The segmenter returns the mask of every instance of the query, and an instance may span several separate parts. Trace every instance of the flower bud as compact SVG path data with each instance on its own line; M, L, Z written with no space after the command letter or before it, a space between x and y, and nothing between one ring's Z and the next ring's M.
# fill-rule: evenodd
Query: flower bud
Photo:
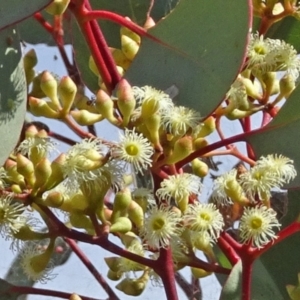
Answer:
M148 16L145 23L144 22L144 26L143 26L146 30L151 28L155 26L155 22L152 17Z
M103 120L105 118L100 114L98 114L92 113L86 110L71 110L70 113L74 119L79 125L84 126L93 125L98 122Z
M299 300L300 298L300 273L298 273L298 284L297 286L291 285L286 285L286 288L288 293L291 300Z
M204 177L208 174L209 168L207 164L201 160L197 158L193 160L192 160L191 164L192 166L192 170L194 174L202 178L203 177Z
M32 69L36 66L38 59L37 61L37 56L35 51L34 49L30 49L24 56L23 59L24 69L27 70Z
M82 300L82 298L78 295L73 293L72 295L71 293L69 300Z
M77 87L72 79L68 76L64 76L61 80L58 86L58 93L60 101L62 105L62 112L66 114L67 113L68 113L72 106L77 92Z
M144 223L144 213L143 209L137 202L132 200L128 207L127 213L128 212L129 219L137 226L135 227L140 228Z
M44 100L32 97L29 97L29 103L30 111L33 115L38 116L46 117L48 118L57 119L59 118L59 114L49 106L49 104Z
M150 98L145 101L142 102L141 109L141 118L145 120L157 112L159 108L159 102L154 98Z
M170 156L167 157L165 162L168 164L174 164L182 160L192 153L193 149L193 145L191 137L187 136L181 138L175 142L173 151Z
M135 108L136 102L132 89L130 85L126 79L121 79L117 86L117 98L118 98L117 102L118 106L119 109L122 114L123 120L122 124L125 128L127 126L130 120L130 117Z
M5 162L5 170L7 171L7 175L9 179L10 180L16 183L22 187L24 187L26 186L24 178L19 172L18 174L17 168L17 164L16 162L9 159Z
M293 76L289 74L286 74L280 79L279 84L280 88L280 92L281 96L286 98L287 99L295 88L295 81Z
M43 204L54 208L60 208L64 202L64 197L62 193L57 191L52 191L50 192L49 192L46 198L43 202Z
M93 100L92 100L88 97L79 93L77 93L75 97L74 104L75 107L79 110L86 110L92 113L98 114L98 112L94 104Z
M35 70L31 69L26 70L25 68L25 74L26 82L27 86L31 84L29 83L32 83L35 77L35 74L36 76Z
M245 195L245 194L242 188L238 182L237 180L228 180L226 181L226 185L224 188L226 194L233 202L238 203L242 205L249 203L249 201Z
M94 234L94 228L92 223L89 217L88 217L84 214L81 212L76 212L72 211L70 214L70 222L74 227L79 228L85 229L90 234Z
M90 69L96 76L100 76L100 74L96 65L93 57L91 55L89 58L89 62L88 64Z
M254 99L260 100L262 97L262 96L258 88L250 79L239 76L240 80L243 84L245 88L247 95L253 98Z
M124 278L116 287L117 289L121 291L127 295L134 296L138 296L142 294L146 287L146 284L149 278L149 276L143 276L143 277L136 279Z
M109 269L114 272L117 273L119 272L120 265L122 261L121 257L105 257L104 260L106 263Z
M215 118L212 116L210 116L203 122L200 130L197 136L198 138L201 137L205 137L209 135L216 129Z
M107 278L113 281L117 281L122 277L122 273L120 272L113 272L113 271L109 269L107 274Z
M126 188L116 193L113 206L113 212L111 218L112 223L114 223L116 219L120 217L125 215L130 204L132 200L130 190L127 188Z
M64 174L62 168L65 162L66 156L64 153L61 153L51 164L51 174L48 179L45 185L45 190L48 190L53 188L63 181L64 179Z
M115 220L115 221L110 227L110 232L113 233L126 233L132 229L132 224L130 220L126 217L120 217Z
M227 119L231 120L235 120L247 117L248 116L249 116L255 112L251 110L247 111L236 109L233 110L227 113L226 114Z
M122 26L120 29L120 34L121 36L124 35L130 38L136 42L138 44L142 43L141 42L141 37L136 33L129 29L130 28L124 27Z
M29 96L35 97L38 98L42 98L46 96L44 92L42 90L40 85L41 81L41 75L43 74L40 74L35 77L34 78L32 82L32 88L30 94L29 92Z
M34 166L32 162L27 158L21 154L19 153L18 153L16 158L17 166L17 171L22 175L23 175L27 182L31 187L33 186L35 181L34 170Z
M36 232L31 229L31 227L26 224L19 228L20 229L16 232L11 231L14 237L15 238L23 241L36 240L42 240L48 237L48 233Z
M127 58L122 51L122 50L114 48L110 48L111 53L116 64L116 65L121 67L126 71L129 67L131 65L131 61L128 59Z
M113 124L119 124L119 122L115 116L114 115L114 103L110 96L104 91L100 89L97 94L96 97L95 105L99 113L104 117L110 122Z
M70 0L54 0L52 3L45 8L45 11L51 15L62 15L65 11L67 8L69 4Z
M150 140L154 145L154 146L158 151L162 151L162 147L160 143L159 128L160 128L161 120L161 116L158 114L154 114L144 120L144 123L146 126L150 135Z
M15 194L21 194L22 193L22 189L21 189L20 185L16 184L12 184L11 187L11 191Z
M57 82L50 72L46 71L43 71L40 78L40 86L45 95L50 98L50 99L54 105L55 109L59 109L60 107L60 105L57 96Z
M203 148L207 146L208 146L208 141L204 138L200 137L193 141L193 145L196 151L197 150L201 149Z
M195 268L191 267L191 270L192 274L194 277L200 279L198 278L203 278L208 276L212 274L212 272L209 272L203 269L197 268Z
M279 82L277 78L277 72L266 72L261 75L261 79L263 82L265 86L264 87L264 91L265 95L264 98L268 99L270 95L273 95L278 93L279 91Z
M124 54L127 58L128 59L132 61L136 55L139 49L139 44L135 41L129 37L125 35L122 35L121 38L121 47Z
M51 257L52 256L55 244L55 239L51 239L49 244L46 250L42 253L30 258L30 266L35 273L42 273L47 267L50 261Z
M45 157L41 159L35 166L34 172L36 180L33 187L34 190L38 190L38 189L42 190L44 184L46 183L52 172L51 165L50 161L46 158Z

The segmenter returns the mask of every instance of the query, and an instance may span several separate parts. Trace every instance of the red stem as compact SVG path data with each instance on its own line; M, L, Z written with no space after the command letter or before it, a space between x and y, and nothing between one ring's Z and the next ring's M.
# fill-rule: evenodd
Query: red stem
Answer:
M230 262L233 267L240 259L240 258L237 254L233 248L223 236L220 236L218 240L218 245L227 258Z
M70 296L73 294L63 292L50 290L46 289L42 289L33 287L25 286L13 286L6 292L10 295L15 293L20 294L26 294L39 295L56 297L64 299L70 299ZM80 295L81 299L84 300L101 300L99 299L93 298Z
M254 260L245 258L243 259L242 260L242 300L251 300L251 291L252 273L253 265L253 261Z
M174 272L172 256L171 248L166 249L162 248L160 250L160 255L157 261L156 267L154 269L157 274L161 277L164 287L166 295L168 300L178 300L178 295L176 290L175 277L175 272Z
M67 242L74 252L82 262L91 273L106 292L109 296L109 299L113 300L117 300L119 299L117 296L105 280L105 279L98 271L94 266L89 259L81 250L78 246L78 245L74 240L67 238L65 238L66 243Z

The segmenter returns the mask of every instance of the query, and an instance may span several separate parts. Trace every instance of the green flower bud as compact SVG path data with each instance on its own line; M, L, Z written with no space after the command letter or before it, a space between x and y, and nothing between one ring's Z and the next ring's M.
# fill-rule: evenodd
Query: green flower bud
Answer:
M20 185L16 184L12 184L11 187L11 191L15 194L21 194L22 193L22 189L21 189Z
M117 281L122 277L122 273L120 272L113 272L113 271L109 269L107 274L107 278L113 281Z
M192 166L192 170L194 174L202 178L203 177L205 177L208 173L209 169L208 165L204 162L197 158L193 160L192 160L191 164Z
M212 116L210 116L203 122L200 130L197 136L198 138L203 137L205 137L211 134L216 129L215 118Z
M126 79L121 79L117 86L117 98L118 98L117 102L118 106L119 109L122 114L123 120L122 124L125 128L127 126L130 120L130 117L134 110L135 109L136 101L133 94L132 89L130 85Z
M288 293L291 300L299 300L300 298L300 273L298 273L298 284L297 286L291 285L286 285L286 288Z
M119 124L119 123L118 119L114 116L114 103L110 96L104 91L100 89L97 94L96 97L95 105L99 113L104 117L110 122L115 125Z
M31 69L26 70L25 68L25 74L26 82L27 86L31 84L29 83L32 83L35 77L35 74L36 76L35 70Z
M52 3L45 8L45 11L51 15L62 15L65 11L67 8L69 4L70 0L54 0Z
M175 142L173 151L170 156L167 157L165 161L168 164L174 164L182 160L192 153L193 149L193 145L191 137L187 136L181 138Z
M111 224L110 231L112 233L125 233L131 230L132 228L132 224L130 220L126 217L118 217L112 225Z
M58 86L58 93L60 101L62 105L62 113L67 114L70 110L73 104L77 91L77 87L73 81L69 76L64 76L61 80Z
M63 194L57 191L51 191L53 192L49 192L46 198L43 202L43 204L48 206L56 208L60 208L64 202L64 198Z
M18 153L16 158L17 166L17 171L22 175L23 175L27 182L31 187L33 186L35 182L34 167L33 163L27 158L21 154L19 153Z
M25 224L16 232L12 232L14 238L24 241L35 240L42 240L49 237L49 235L48 233L36 232L31 229L27 224Z
M74 106L79 110L86 110L90 112L91 113L98 114L98 112L95 106L93 105L93 101L89 98L86 96L79 93L77 93L74 102Z
M98 114L92 113L86 110L71 110L70 113L74 119L79 125L84 126L93 125L98 122L103 120L105 118L100 114Z
M94 228L92 223L89 217L88 217L84 214L80 212L74 212L74 211L70 213L70 222L74 227L79 228L85 229L90 234L94 234Z
M42 253L35 256L30 259L30 266L35 273L42 273L47 267L50 261L51 257L52 256L55 244L55 239L51 239L49 244L46 250Z
M16 162L9 159L5 161L5 170L7 171L7 175L10 181L14 182L21 186L21 187L25 187L26 186L24 178L17 170L17 164Z
M66 155L63 153L62 152L51 164L51 174L48 179L45 185L45 190L48 190L53 188L63 181L64 179L64 174L62 168L64 164L66 159Z
M121 67L125 70L127 70L131 64L131 62L124 54L122 50L114 48L110 48L111 53L116 64L116 65Z
M139 49L139 47L138 43L129 37L125 35L122 35L121 38L121 48L125 56L131 61L133 60L137 53Z
M160 128L161 120L161 116L158 114L154 114L144 120L144 122L148 131L150 135L150 140L154 145L154 146L157 150L162 151L162 147L160 143L159 128Z
M147 275L137 279L124 278L116 287L117 289L121 291L127 295L134 296L140 296L145 289L149 278L149 276Z
M238 203L242 205L249 203L249 201L246 196L242 188L238 182L237 180L227 180L226 183L226 185L224 189L226 194L233 202Z
M130 190L127 188L124 189L116 193L113 206L113 212L111 217L111 221L113 224L116 220L118 218L127 214L127 210L132 200Z
M30 49L24 56L23 59L24 69L27 70L32 69L37 65L37 61L38 62L36 53L34 49Z
M46 117L48 118L57 119L59 118L59 114L49 106L49 103L44 100L32 97L29 97L29 103L30 111L33 115L38 116Z
M41 98L46 97L45 93L42 90L40 85L41 81L41 75L43 74L40 74L35 77L34 78L32 82L32 88L30 94L29 92L29 96L35 97L37 98Z
M279 82L277 78L277 72L267 72L262 74L261 75L261 79L264 85L264 90L265 94L264 98L268 100L269 96L272 95L277 94L279 91ZM253 98L255 99L254 96ZM258 99L260 98L255 98Z
M279 82L280 90L280 95L283 97L288 98L295 88L295 81L292 75L288 74L286 74L281 78Z
M203 278L208 276L212 274L212 272L209 272L203 269L197 268L195 268L191 267L191 271L193 276L196 278Z
M82 300L82 298L78 295L73 293L72 295L71 293L69 300Z
M254 99L260 100L262 97L262 96L258 88L250 79L246 78L245 78L241 76L240 79L240 80L243 84L246 90L247 95L253 98ZM242 109L241 107L240 109Z
M32 190L36 190L40 189L42 190L43 185L46 183L52 172L51 165L50 161L46 158L44 156L40 162L36 164L34 171L35 176L36 180Z
M60 109L60 106L59 101L57 97L57 82L50 72L46 71L43 71L40 78L40 86L42 90L49 99L50 97L50 99L54 105L55 109Z
M142 227L144 224L144 213L143 209L136 201L132 200L128 207L128 215L130 219L136 226L138 228Z
M131 30L126 27L123 27L123 25L120 29L120 34L121 36L124 35L135 41L138 45L139 44L141 43L141 37L137 34Z
M100 74L96 65L93 57L91 55L89 58L89 62L88 64L90 69L96 76L100 76Z
M119 272L120 265L122 261L122 258L120 257L105 257L104 260L106 263L109 269L114 272L117 273Z
M208 146L209 143L208 142L205 138L200 138L202 137L198 138L193 141L193 145L196 151L197 150L201 149L203 148L207 146Z

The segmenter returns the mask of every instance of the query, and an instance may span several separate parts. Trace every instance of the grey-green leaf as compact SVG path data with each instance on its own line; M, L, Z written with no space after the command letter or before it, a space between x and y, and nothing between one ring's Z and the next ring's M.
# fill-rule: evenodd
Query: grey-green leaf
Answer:
M1 138L0 149L0 165L3 164L15 146L18 140L25 116L26 110L27 89L26 85L19 39L16 29L10 27L0 31L0 134Z
M239 71L243 62L250 23L249 16L249 6L247 1L233 0L228 1L220 0L209 1L203 0L181 0L172 12L152 29L148 31L162 42L155 42L147 38L143 38L141 47L126 76L132 84L140 86L149 85L159 89L165 90L174 84L179 90L179 95L175 99L176 103L198 110L204 115L209 114L223 99ZM231 18L233 11L235 17Z
M0 18L0 29L19 22L27 18L36 12L42 9L48 5L51 1L49 0L32 0L28 1L20 0L11 0L7 1L1 1Z

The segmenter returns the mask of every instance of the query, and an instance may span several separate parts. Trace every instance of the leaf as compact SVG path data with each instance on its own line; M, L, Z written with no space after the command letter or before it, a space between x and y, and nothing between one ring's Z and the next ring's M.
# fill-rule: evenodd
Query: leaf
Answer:
M36 283L34 281L26 276L20 262L22 257L22 251L15 257L15 258L6 275L5 274L5 279L14 284L18 286L32 286ZM58 237L55 242L55 247L57 250L59 246L60 251L55 251L52 255L51 259L51 263L53 268L64 264L70 257L72 253L71 249L65 241L60 237ZM25 243L24 247L37 246L44 246L48 244L48 240L43 240L38 242L34 241L29 241Z
M159 39L161 44L147 38L143 38L141 47L134 61L125 76L133 85L143 86L150 85L158 89L165 90L174 84L179 90L179 94L175 101L179 104L195 109L205 115L209 114L224 97L238 73L244 58L249 28L249 7L247 1L232 0L228 1L218 0L213 1L197 0L181 0L172 12L164 19L159 22L155 27L150 29L149 33ZM234 18L228 13L223 12L234 12Z
M48 5L51 1L49 0L32 0L28 1L20 0L10 0L8 1L1 1L0 20L0 29L19 22L27 18L32 15L36 12L42 9Z
M298 85L292 94L274 119L265 127L261 129L253 131L246 139L252 146L257 157L264 156L271 154L281 154L294 160L294 165L296 170L300 171L300 133L299 129L300 123L300 104L299 100L300 96L300 86ZM286 187L300 187L300 176L298 176Z
M26 85L20 46L18 34L13 27L9 27L0 32L0 134L2 142L0 144L0 165L2 165L5 161L15 146L18 140L25 116L26 110L27 89Z
M92 0L91 3L93 10L105 10L114 12L128 17L135 22L140 25L144 24L146 19L146 15L149 8L150 2L149 0L116 0L112 1L100 0ZM80 71L81 76L84 82L91 91L95 91L99 89L98 80L89 68L88 64L90 53L90 51L86 43L83 35L76 21L73 19L72 26L72 43L75 50L74 53L76 62ZM121 48L120 27L118 24L105 20L101 20L99 23L107 42L110 47ZM174 7L178 0L161 0L155 2L153 9L153 14L156 21L164 16Z
M12 285L6 281L0 278L0 300L17 300L18 298L21 294L19 293L13 292L13 293L9 290L14 287Z
M298 53L300 50L300 27L299 20L293 17L290 16L285 18L279 22L275 23L268 31L266 35L266 37L283 40L287 43L288 43L294 46Z
M299 251L300 239L300 232L299 232L288 238L282 242L274 246L269 250L261 257L261 261L268 270L271 277L283 296L283 299L290 299L286 290L286 284L295 284L295 279L300 271ZM288 212L286 216L281 220L282 228L284 228L293 222L300 214L300 190L288 191Z
M270 277L268 272L259 260L255 262L253 269L252 281L251 292L251 299L256 300L284 300L278 289L275 284ZM222 290L220 300L238 300L242 299L242 264L240 260L233 268Z

